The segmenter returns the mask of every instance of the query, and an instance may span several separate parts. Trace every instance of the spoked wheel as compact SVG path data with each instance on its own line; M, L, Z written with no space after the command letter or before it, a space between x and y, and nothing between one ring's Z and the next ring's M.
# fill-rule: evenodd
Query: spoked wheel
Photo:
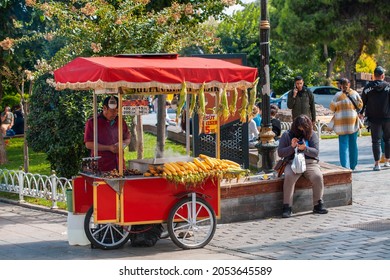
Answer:
M130 230L131 226L121 226L114 224L110 223L104 224L95 224L93 216L93 205L88 211L85 218L84 223L84 229L87 237L91 243L94 248L106 249L107 250L120 248L129 240L130 236Z
M196 197L194 193L192 197L185 198L176 203L170 212L167 225L169 234L173 242L179 247L185 249L189 249L202 248L210 242L214 235L216 228L216 216L210 204L203 199Z

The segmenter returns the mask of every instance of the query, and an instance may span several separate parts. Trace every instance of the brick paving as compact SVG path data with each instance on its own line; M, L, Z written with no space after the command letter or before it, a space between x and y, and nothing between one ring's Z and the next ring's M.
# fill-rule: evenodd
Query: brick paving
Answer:
M227 224L219 224L213 239L205 248L189 251L178 248L168 239L161 240L152 248L134 248L128 245L120 249L108 251L93 249L88 246L69 246L67 240L67 217L63 214L31 208L22 207L18 205L0 202L0 260L48 260L53 259L72 260L116 259L153 260L169 259L196 260L390 260L390 194L389 189L390 169L383 169L379 172L372 171L373 162L369 137L359 137L359 160L358 171L353 173L353 205L331 208L328 215L315 215L310 212L297 213L287 220L277 217ZM320 146L321 152L320 159L338 165L337 139L321 140Z

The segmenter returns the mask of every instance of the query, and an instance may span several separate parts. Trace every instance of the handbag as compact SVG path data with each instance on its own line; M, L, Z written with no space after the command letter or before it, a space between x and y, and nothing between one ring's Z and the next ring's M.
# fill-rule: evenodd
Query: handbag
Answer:
M298 148L296 146L295 150L295 154L291 167L292 171L296 174L300 174L305 172L306 170L306 165L304 153L302 153L298 152Z
M288 160L284 159L280 159L275 165L273 169L277 172L279 178L280 177L281 177L284 172L286 166L288 162Z
M367 129L369 129L371 125L371 123L368 118L369 117L364 117L364 119L363 123L366 128L367 126Z

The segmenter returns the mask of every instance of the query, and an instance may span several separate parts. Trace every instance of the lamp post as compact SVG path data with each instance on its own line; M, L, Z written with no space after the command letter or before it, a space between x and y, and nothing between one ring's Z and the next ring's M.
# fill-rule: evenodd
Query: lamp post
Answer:
M260 141L256 146L261 157L262 163L261 170L265 173L269 173L273 171L273 167L275 163L275 151L278 145L274 140L275 134L273 133L270 115L270 86L269 63L269 40L270 24L268 19L267 6L267 0L260 0L261 4L260 29L260 48L261 54L260 58L261 62L260 75L260 80L262 96L262 118L260 136Z

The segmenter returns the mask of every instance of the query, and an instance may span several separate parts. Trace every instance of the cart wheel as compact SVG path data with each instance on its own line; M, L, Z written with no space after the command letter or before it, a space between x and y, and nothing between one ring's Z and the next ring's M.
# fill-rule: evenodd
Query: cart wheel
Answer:
M130 236L130 226L120 226L112 223L104 224L95 224L93 216L93 205L88 211L85 218L84 223L84 229L87 237L91 243L92 248L98 248L107 250L120 248L129 240Z
M196 198L195 209L192 208L193 205L191 196L181 200L177 203L175 205L170 212L167 225L169 234L173 242L179 247L185 249L189 249L202 248L210 242L214 235L216 228L216 219L214 211L208 202L201 198Z

